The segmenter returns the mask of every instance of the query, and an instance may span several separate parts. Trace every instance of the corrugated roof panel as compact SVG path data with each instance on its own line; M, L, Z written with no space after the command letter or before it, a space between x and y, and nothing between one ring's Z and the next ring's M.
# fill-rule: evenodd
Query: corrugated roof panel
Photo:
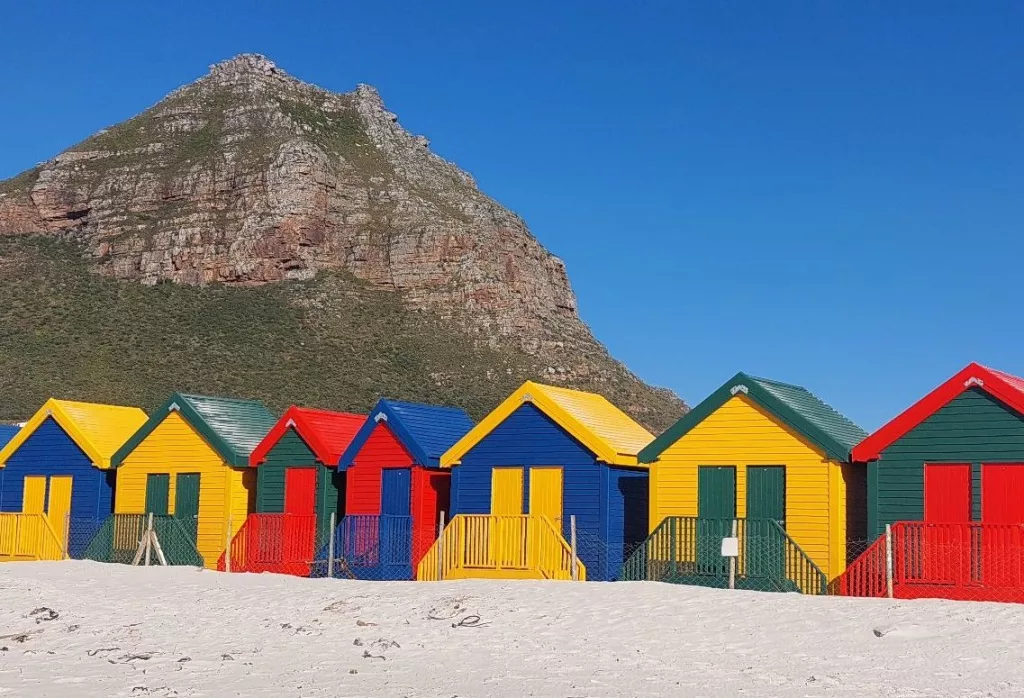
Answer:
M654 436L613 404L602 395L542 384L532 383L539 389L585 427L603 441L609 444L617 453L635 457L643 447L650 443Z
M403 427L416 442L429 459L436 460L474 426L473 421L465 411L459 408L405 402L386 399L381 401L400 419Z
M249 455L274 425L277 420L260 401L251 400L193 395L179 394L217 435L242 459L247 459Z
M307 408L295 407L294 412L300 416L302 424L313 432L320 445L325 449L325 453L317 455L323 463L335 465L343 452L366 420L367 415L337 412Z
M101 404L59 400L53 400L80 431L98 453L107 461L147 420L147 415L140 408Z
M858 426L848 418L803 387L757 377L749 377L791 409L848 450L867 436L867 432Z

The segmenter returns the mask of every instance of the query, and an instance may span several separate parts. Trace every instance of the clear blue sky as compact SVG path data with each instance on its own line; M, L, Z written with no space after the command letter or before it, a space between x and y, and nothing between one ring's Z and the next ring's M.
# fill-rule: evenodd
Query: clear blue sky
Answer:
M149 106L174 87L203 75L209 64L241 52L262 52L297 77L343 92L364 81L375 85L406 127L429 137L435 150L473 173L485 191L524 216L539 240L566 261L585 318L612 352L646 380L673 388L693 405L739 370L804 384L867 428L875 428L972 359L1024 374L1021 275L1024 208L1024 4L1017 2L577 2L388 2L75 2L17 2L6 8L0 54L0 178L14 174Z

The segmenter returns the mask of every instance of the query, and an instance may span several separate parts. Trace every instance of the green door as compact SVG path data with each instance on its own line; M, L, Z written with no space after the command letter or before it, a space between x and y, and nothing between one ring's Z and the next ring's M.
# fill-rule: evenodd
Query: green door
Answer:
M152 473L147 475L146 488L145 513L152 513L156 515L165 515L168 513L169 493L169 474L158 474Z
M785 468L781 466L749 466L747 470L747 518L744 543L745 551L745 574L751 578L783 579L785 567L785 549L781 534L770 522L774 521L785 528Z
M183 528L187 531L193 543L196 542L198 525L200 478L200 473L179 473L176 478L175 517Z
M721 556L721 540L731 535L732 523L736 515L736 471L734 466L701 466L698 470L698 519L696 523L696 571L699 576L710 576L714 578L706 583L724 586L728 579L728 559Z

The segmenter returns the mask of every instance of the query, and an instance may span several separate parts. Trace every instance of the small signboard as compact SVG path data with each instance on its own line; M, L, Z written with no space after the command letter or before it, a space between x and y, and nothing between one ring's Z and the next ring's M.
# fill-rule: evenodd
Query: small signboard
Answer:
M738 537L726 537L722 539L721 546L721 555L724 557L738 557L739 553Z

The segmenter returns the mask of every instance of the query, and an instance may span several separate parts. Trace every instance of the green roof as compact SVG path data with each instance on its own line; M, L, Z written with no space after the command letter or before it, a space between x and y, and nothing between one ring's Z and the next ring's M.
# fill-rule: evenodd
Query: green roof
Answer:
M639 453L640 462L653 462L665 450L738 393L742 393L814 444L835 460L848 461L853 447L867 436L867 432L803 387L748 375L741 372L690 411Z
M247 467L250 454L276 423L276 418L260 401L174 393L158 410L153 412L150 418L114 455L111 463L116 467L172 412L177 411L208 443L230 466Z

